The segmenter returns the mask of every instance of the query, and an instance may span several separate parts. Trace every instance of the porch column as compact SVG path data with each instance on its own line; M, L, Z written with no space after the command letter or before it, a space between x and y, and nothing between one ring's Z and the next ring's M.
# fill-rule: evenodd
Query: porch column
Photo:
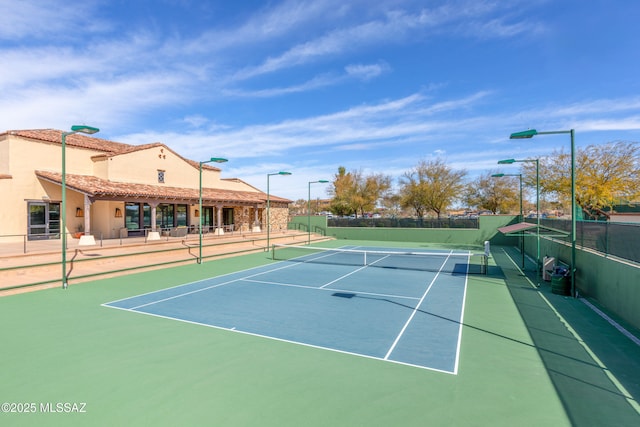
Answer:
M224 234L224 230L222 222L222 219L223 205L216 205L215 207L217 211L216 222L216 227L215 234L218 235L222 235Z
M253 232L260 232L261 230L259 219L259 214L258 216L259 207L257 203L254 207L254 221L252 229Z
M156 230L156 210L158 203L156 202L152 203L148 203L151 208L151 231L155 232Z
M91 202L88 195L84 194L83 213L84 211L84 235L81 236L79 242L79 246L88 246L96 244L94 236L90 234L90 212Z
M84 194L84 204L83 208L84 212L84 234L86 235L90 235L90 223L91 225L90 216L90 212L91 202L88 195Z
M160 234L157 230L156 219L156 209L159 203L157 202L150 202L148 203L151 209L151 231L148 233L147 238L149 240L160 240Z

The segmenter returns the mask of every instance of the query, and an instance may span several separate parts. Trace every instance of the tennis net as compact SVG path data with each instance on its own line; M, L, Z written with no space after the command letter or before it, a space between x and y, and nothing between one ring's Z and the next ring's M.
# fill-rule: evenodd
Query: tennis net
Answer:
M487 274L487 255L468 252L428 252L397 250L371 250L317 247L296 245L274 244L272 248L272 259L308 263L313 263L376 267L428 271L436 271L457 274Z

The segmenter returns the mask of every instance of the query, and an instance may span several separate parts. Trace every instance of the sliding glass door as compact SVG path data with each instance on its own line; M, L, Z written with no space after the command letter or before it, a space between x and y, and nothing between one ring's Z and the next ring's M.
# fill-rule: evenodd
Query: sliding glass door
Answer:
M60 203L38 202L28 202L28 229L27 231L29 240L34 240L56 238L60 238Z

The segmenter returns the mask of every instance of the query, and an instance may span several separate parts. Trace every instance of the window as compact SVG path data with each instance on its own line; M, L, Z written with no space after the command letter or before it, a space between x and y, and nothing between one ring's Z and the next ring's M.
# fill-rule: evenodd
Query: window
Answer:
M127 202L125 205L125 226L128 230L128 236L140 235L144 235L144 228L148 229L151 228L151 207L147 204Z
M188 209L187 205L176 205L176 225L179 226L186 226L187 224L187 213Z
M174 204L159 204L156 209L156 225L161 228L170 228L174 226Z
M125 225L128 230L136 230L140 229L140 205L137 203L125 203Z
M151 228L151 206L145 203L143 206L143 224L145 228Z
M234 224L234 209L232 208L223 208L223 215L222 213L223 219L223 224L226 225L230 225Z
M45 202L28 202L28 240L34 240L52 238L59 238L60 232L60 203L55 202L51 203Z
M202 221L203 227L209 227L214 225L213 211L213 207L209 207L203 206L203 214Z
M165 181L165 171L163 170L158 170L158 183L164 183Z

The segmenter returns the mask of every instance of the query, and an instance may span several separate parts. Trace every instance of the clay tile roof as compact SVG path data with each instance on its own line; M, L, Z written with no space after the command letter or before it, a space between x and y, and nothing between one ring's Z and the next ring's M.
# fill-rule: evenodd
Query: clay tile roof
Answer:
M120 200L125 199L155 199L178 200L193 202L199 200L198 190L194 189L132 183L117 182L106 180L92 176L67 174L66 184L69 188L86 194L96 199ZM124 154L156 147L162 147L170 151L195 168L199 168L199 162L187 159L176 153L164 144L158 142L140 145L133 145L110 141L79 133L66 136L66 145L98 151L97 156L112 156ZM209 188L203 188L203 200L209 202L224 202L245 204L266 203L266 194L260 191L238 191ZM36 129L34 130L14 130L5 132L0 135L13 135L23 138L61 145L63 131L52 129ZM58 172L36 171L38 177L61 185L61 176ZM291 203L290 199L270 195L270 200L276 203ZM206 169L220 171L217 167L207 164L201 166ZM0 175L0 179L11 179L11 175ZM234 178L229 180L245 182Z
M199 201L199 194L198 189L183 188L143 184L114 182L91 176L84 175L66 174L66 184L68 188L85 194L96 199L116 200L121 199L155 199L178 200L188 202L194 202ZM227 190L211 188L203 188L203 201L210 202L226 202L244 204L265 203L267 194L260 192L250 192ZM61 185L61 174L56 172L42 171L35 171L38 177ZM289 203L290 200L270 195L270 199L274 202Z
M132 145L110 141L79 133L66 136L66 145L73 146L81 148L85 148L110 154L117 154L140 147ZM61 144L62 136L62 131L53 129L39 129L35 130L16 130L6 132L9 134L31 139L47 142Z
M156 147L162 147L170 151L187 162L196 169L199 168L199 162L187 159L183 157L161 142L157 142L139 145L133 145L116 142L90 136L80 133L66 136L66 142L67 146L72 146L81 148L85 148L101 152L101 154L95 157L121 155ZM62 131L53 129L38 129L34 130L14 130L5 132L8 134L30 139L57 144L61 144L62 136ZM220 171L221 169L208 164L203 164L203 169Z

